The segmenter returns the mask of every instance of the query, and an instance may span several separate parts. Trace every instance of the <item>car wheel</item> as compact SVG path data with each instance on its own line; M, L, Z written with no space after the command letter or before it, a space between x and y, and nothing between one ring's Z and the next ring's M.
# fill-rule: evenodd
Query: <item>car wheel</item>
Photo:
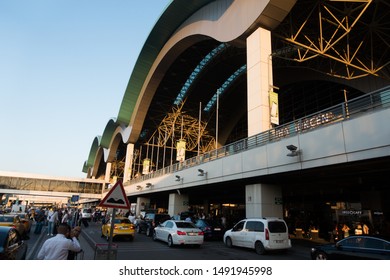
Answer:
M265 250L263 245L261 241L257 241L255 244L255 250L257 254L262 255L265 253Z
M137 226L137 233L141 233L141 227L139 226Z
M318 260L327 260L328 258L326 254L327 253L322 252L318 252L315 256L315 259Z
M230 237L227 237L225 241L226 246L229 248L233 247L232 241Z
M168 245L169 247L173 247L173 242L172 237L170 234L168 237Z

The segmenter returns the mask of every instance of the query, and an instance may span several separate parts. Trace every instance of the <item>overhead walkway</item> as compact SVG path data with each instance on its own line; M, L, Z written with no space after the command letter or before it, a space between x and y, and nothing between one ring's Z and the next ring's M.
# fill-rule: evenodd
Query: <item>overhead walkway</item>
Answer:
M106 185L103 180L89 179L74 179L63 177L53 177L38 175L0 171L0 200L4 196L3 200L14 196L30 198L36 201L55 202L63 201L67 202L71 197L77 197L79 203L86 203L89 201L95 201L101 199L102 193Z

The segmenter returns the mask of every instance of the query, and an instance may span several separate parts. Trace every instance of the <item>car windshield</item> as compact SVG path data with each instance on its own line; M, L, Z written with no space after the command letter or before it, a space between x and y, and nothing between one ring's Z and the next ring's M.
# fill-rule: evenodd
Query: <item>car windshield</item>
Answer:
M270 221L268 224L269 231L272 233L285 233L287 230L285 223L280 221Z
M176 222L177 227L180 228L196 228L196 226L194 224L186 222Z

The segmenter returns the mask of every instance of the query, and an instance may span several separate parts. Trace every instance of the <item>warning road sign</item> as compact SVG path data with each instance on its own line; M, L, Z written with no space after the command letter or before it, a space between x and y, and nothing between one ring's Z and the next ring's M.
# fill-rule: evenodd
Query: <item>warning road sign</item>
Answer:
M108 193L100 203L97 207L117 208L128 209L130 208L130 204L125 193L124 188L121 181L117 181L117 182Z

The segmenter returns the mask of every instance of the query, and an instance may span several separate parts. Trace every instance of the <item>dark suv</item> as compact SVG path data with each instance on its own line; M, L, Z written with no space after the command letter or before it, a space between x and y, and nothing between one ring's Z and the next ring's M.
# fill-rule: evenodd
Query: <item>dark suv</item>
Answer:
M164 214L146 213L144 219L139 221L137 224L137 231L138 233L145 232L147 236L152 236L153 232L153 229L159 224L167 220L171 219L170 215L166 214Z

